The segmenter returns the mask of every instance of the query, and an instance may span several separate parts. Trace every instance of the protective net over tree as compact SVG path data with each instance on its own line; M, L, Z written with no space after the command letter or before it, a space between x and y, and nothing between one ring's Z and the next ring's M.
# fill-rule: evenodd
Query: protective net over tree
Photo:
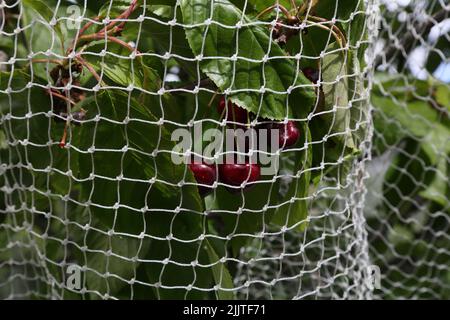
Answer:
M268 1L244 0L132 0L78 1L0 0L0 190L0 297L6 299L29 298L75 299L228 299L241 298L296 299L324 299L449 297L449 187L448 176L450 88L444 77L448 72L450 6L445 1L372 1L290 0Z
M366 197L365 208L372 262L381 268L381 289L374 292L377 298L417 298L450 299L450 207L449 203L450 193L450 121L450 3L446 1L419 1L384 1L386 6L382 7L379 39L375 45L377 71L371 96L374 109L374 133L372 153L373 157L366 171L371 178L367 182L368 193Z

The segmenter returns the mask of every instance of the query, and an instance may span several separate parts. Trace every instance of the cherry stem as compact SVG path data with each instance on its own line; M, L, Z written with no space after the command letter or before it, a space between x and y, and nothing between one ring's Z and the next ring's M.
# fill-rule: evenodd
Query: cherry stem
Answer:
M308 2L304 2L300 7L299 5L296 15L298 16L302 15L305 11L309 11L308 10L313 8L318 4L319 0L308 0Z
M344 35L340 29L334 24L332 22L320 17L309 15L307 16L312 20L313 20L329 24L332 24L332 28L334 31L336 36L339 35L339 37L341 40L342 46L346 47L346 39Z
M73 105L76 105L76 103L67 97L59 93L54 91L51 89L49 89L48 92L53 96L63 100Z
M209 108L211 108L212 104L217 96L218 94L219 93L215 92L209 102L207 106Z
M330 31L333 36L338 42L341 48L343 48L346 46L344 45L345 39L341 39L333 30L333 29L326 26L322 24L314 23L315 22L306 21L310 26L314 26L325 30Z
M257 19L265 15L274 9L277 8L281 10L288 20L290 20L293 18L288 10L283 6L277 3L277 4L271 6L265 9L259 13L256 17L256 19Z
M105 83L103 82L101 78L92 66L91 64L90 64L86 61L80 56L78 55L75 59L81 64L88 69L88 70L94 77L102 86L105 86Z
M296 6L295 0L290 0L291 9L297 9L297 4Z

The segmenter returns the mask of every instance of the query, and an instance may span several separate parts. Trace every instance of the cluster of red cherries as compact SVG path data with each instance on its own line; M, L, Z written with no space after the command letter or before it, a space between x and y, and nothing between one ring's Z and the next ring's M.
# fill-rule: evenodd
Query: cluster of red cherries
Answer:
M210 193L215 182L219 181L233 187L242 187L247 190L246 185L256 181L260 179L261 171L260 165L253 163L247 162L241 164L237 163L227 163L218 165L218 174L216 171L216 165L202 162L196 162L189 164L190 168L193 173L196 180L202 186L199 186L199 193L204 196ZM265 121L256 127L261 129L264 128L269 130L279 130L279 145L286 149L296 144L300 136L300 132L294 121L288 121L288 123ZM227 122L235 123L244 125L248 123L249 117L255 116L230 101L226 102L226 98L222 97L217 107L218 113L222 115L225 114ZM306 67L302 69L303 74L313 83L317 83L320 76L319 70L310 67ZM239 188L228 189L233 192Z
M216 165L212 164L207 164L203 162L196 162L189 164L190 168L193 173L196 180L201 185L198 190L203 197L212 191L211 186L217 181L233 187L242 187L248 189L244 186L260 179L261 171L260 165L256 163L251 163L247 160L243 163L226 163L218 165L218 175L216 171ZM295 122L290 121L286 123L280 122L269 122L258 125L257 129L265 128L269 130L279 130L279 145L284 148L288 148L296 144L300 136L300 132ZM219 114L225 114L226 120L231 123L245 125L253 115L230 101L226 104L226 99L222 96L217 108ZM239 188L228 188L231 192L235 192Z

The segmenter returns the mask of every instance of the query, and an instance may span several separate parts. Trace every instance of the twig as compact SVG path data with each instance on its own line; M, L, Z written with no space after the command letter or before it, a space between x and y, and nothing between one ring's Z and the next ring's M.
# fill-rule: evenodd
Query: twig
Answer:
M94 23L99 21L101 17L100 16L96 16L96 17L92 19L92 20L88 22L81 28L79 32L79 36L82 36Z
M138 0L133 0L133 2L131 3L129 8L116 18L115 17L115 21L113 21L107 26L100 31L100 33L104 33L111 29L119 20L128 19L129 17L135 10L137 8ZM120 23L119 28L123 27L123 25L127 22L125 21L124 21Z
M137 8L138 0L133 0L129 8L116 18L117 20L113 21L103 28L103 29L96 33L88 36L83 35L95 22L100 20L101 16L96 16L93 20L88 22L81 28L79 33L76 39L72 44L72 45L67 52L70 53L77 47L79 42L84 39L100 39L95 35L103 36L111 31L115 34L116 33L121 31L126 21L124 21L117 27L113 29L112 28L119 20L126 19L130 16L133 11Z
M112 42L116 43L124 47L133 52L134 51L136 51L137 55L141 53L136 49L131 46L127 43L115 37L99 33L95 33L97 34L92 34L83 36L78 39L81 40L87 41L94 40L98 40L105 39Z

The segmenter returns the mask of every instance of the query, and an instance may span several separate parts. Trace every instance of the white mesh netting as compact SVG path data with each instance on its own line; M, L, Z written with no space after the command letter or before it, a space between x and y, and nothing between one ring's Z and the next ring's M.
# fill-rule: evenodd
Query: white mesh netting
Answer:
M449 24L450 6L446 1L306 0L257 1L253 0L93 0L4 0L0 2L0 187L0 298L75 299L309 299L450 298L449 180Z
M450 5L448 1L387 1L381 16L380 37L375 46L378 57L376 62L377 70L372 96L375 132L372 152L373 158L367 169L371 177L367 182L368 192L365 205L372 262L382 269L382 286L375 296L381 298L450 299L449 195L449 156L450 136L449 132L450 44Z

